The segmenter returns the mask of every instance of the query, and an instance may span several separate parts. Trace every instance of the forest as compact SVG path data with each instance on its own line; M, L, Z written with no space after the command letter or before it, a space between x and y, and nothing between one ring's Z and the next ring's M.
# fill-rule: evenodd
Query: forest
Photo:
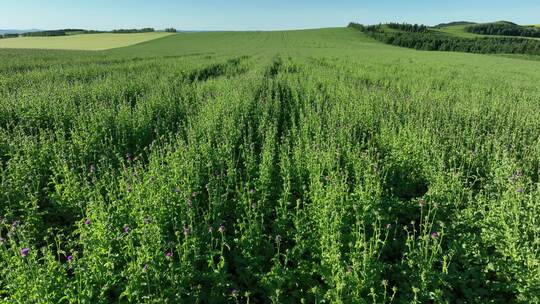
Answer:
M402 24L385 24L366 26L360 24L352 23L348 26L362 31L369 36L380 41L388 44L420 50L435 51L453 51L473 53L497 53L520 54L540 55L540 41L528 39L509 37L490 37L468 38L453 36L431 30L425 26L420 25Z
M155 32L155 29L153 28L144 28L140 29L117 29L110 31L113 33L140 33Z
M518 36L523 37L529 37L540 38L540 28L522 26L509 22L494 22L496 23L477 24L465 27L465 31L472 33L486 35Z

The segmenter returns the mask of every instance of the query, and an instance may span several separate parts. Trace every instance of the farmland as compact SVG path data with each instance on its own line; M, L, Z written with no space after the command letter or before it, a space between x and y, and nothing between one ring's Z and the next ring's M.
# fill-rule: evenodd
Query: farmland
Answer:
M25 37L5 39L0 39L0 48L13 48L36 49L52 49L75 50L104 50L128 46L163 37L170 35L169 33L147 33L125 34L116 34L105 33L101 34L96 34L74 35L54 37Z
M215 32L172 35L136 45L99 52L0 49L0 69L0 301L8 303L511 303L538 303L540 299L540 85L540 63L534 55L519 58L449 52L424 52L383 44L352 28L270 32Z

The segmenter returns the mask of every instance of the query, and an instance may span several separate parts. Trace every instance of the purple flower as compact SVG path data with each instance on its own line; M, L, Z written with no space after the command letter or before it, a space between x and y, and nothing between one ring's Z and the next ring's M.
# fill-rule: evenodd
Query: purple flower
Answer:
M277 235L275 238L275 239L277 243L281 243L282 239L281 235Z
M88 226L89 225L91 224L91 220L87 218L84 222L84 224Z
M20 253L22 257L26 257L29 253L30 249L28 248L22 248L20 251Z
M68 255L70 256L66 256L68 257L66 258L68 262L72 262L73 258L73 256L72 255Z
M173 255L174 254L170 251L165 253L166 258L171 258Z
M190 228L187 226L185 226L184 229L184 235L187 237L190 233Z
M89 167L89 172L91 173L95 173L96 171L96 166L93 164L92 163Z
M235 298L239 296L239 293L237 289L232 289L231 292L231 296Z
M148 266L146 263L143 268L143 271L146 272L147 272L148 268Z
M127 225L123 227L123 231L125 234L129 233L130 230L129 225L128 227Z
M17 228L19 226L20 222L21 221L15 220L12 222L12 228Z
M218 230L220 233L224 233L225 231L226 230L224 225L222 223L218 229Z
M439 237L441 235L437 232L433 232L431 235L432 238L435 239Z

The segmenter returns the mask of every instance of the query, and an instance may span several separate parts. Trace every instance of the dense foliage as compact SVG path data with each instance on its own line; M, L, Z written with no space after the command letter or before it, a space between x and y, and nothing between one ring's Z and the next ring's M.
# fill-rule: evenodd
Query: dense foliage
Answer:
M524 37L533 37L540 38L540 28L530 27L521 26L513 23L507 22L497 22L493 23L478 24L465 27L466 31L471 33L487 35L519 36Z
M0 82L0 303L526 303L538 303L540 292L540 143L540 62L460 53L418 52L382 44L351 29L329 29L312 31L184 34L107 52L0 50Z
M113 33L142 33L153 32L155 31L154 28L144 28L140 29L117 29L110 31Z
M475 53L496 53L540 55L540 41L532 39L527 39L508 37L496 37L467 38L448 35L443 33L430 30L420 26L408 25L399 25L399 27L394 24L365 26L361 25L351 24L348 26L361 30L368 35L382 42L393 45L421 50L436 51L453 51ZM388 30L384 28L397 29L401 31ZM416 31L413 29L422 29Z
M0 35L0 38L15 38L19 37L19 34L11 33L6 33L2 35Z
M424 25L413 24L399 23L389 23L385 25L392 29L394 29L407 32L418 33L425 33L429 31L428 27Z

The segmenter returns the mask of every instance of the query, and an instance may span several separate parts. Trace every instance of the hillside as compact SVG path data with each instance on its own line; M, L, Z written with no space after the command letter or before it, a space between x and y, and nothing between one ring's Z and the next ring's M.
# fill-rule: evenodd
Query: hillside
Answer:
M467 38L474 38L483 37L484 35L473 33L466 31L466 27L467 28L472 25L470 24L454 24L456 25L451 25L436 27L433 28L434 31L436 31L453 36Z
M539 303L540 276L539 183L540 145L540 61L456 52L423 52L382 43L353 27L310 30L263 32L214 32L177 34L125 47L99 51L0 49L0 78L0 303ZM105 40L95 38L94 45L111 45ZM425 27L412 27L416 34L426 32Z
M433 28L444 28L456 26L464 26L477 24L474 22L462 21L459 21L455 22L443 23L433 26Z

